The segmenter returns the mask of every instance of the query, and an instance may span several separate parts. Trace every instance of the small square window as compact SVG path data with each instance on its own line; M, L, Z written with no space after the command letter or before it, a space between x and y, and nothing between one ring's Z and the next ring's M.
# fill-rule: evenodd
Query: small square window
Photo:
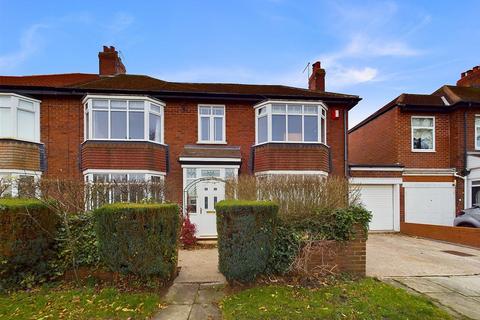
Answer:
M415 151L433 151L434 149L435 138L434 117L412 117L411 121L412 129L412 149Z

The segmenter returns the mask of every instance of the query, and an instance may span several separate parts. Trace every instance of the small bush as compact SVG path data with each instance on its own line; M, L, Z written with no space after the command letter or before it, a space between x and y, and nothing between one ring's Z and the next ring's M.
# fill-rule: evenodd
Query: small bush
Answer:
M65 271L85 266L92 267L97 266L100 260L98 250L97 236L95 231L93 215L92 212L84 212L86 213L73 214L67 215L59 228L56 247L57 257L57 268L60 275Z
M278 207L275 203L263 201L246 201L231 200L219 202L216 206L217 216L218 249L219 251L219 269L229 281L236 280L242 282L254 281L256 276L265 272L272 253L275 233L275 227L277 219Z
M189 215L187 215L183 221L181 233L181 240L183 245L187 247L195 245L197 243L197 239L195 235L196 231L196 225L191 222Z
M54 254L53 246L55 241L55 235L59 220L57 216L49 207L49 203L43 203L37 200L21 199L0 199L0 291L14 287L29 287L37 283L47 280L50 276L50 270L49 263Z
M144 277L149 276L158 276L166 280L170 279L176 270L178 253L178 242L180 227L179 207L175 204L145 204L120 203L107 205L95 210L95 225L101 262L113 271L133 274Z

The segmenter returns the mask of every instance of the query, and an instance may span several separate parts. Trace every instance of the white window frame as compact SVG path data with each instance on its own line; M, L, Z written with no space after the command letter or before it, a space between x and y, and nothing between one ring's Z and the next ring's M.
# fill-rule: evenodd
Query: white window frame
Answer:
M16 94L12 93L0 93L0 96L9 98L8 102L4 105L0 105L0 108L10 110L10 133L6 135L0 137L1 138L13 139L23 141L31 142L36 143L40 143L40 108L41 100L39 100ZM20 129L18 125L18 110L34 113L34 137L32 140L21 138L19 137L18 130ZM33 110L29 110L20 106L20 101L23 100L33 104Z
M164 134L165 130L164 123L165 122L164 117L165 112L164 112L166 104L162 101L145 96L119 95L87 95L82 102L84 106L84 141L92 140L93 141L144 141L164 145ZM116 100L127 101L127 109L124 110L127 114L127 139L114 139L110 138L111 132L111 100ZM108 100L108 105L107 109L95 109L108 112L107 129L107 138L93 138L93 100ZM129 119L128 114L131 112L144 112L144 139L129 139ZM149 139L150 114L154 114L160 116L161 120L161 133L160 142L154 141ZM144 110L129 110L129 101L144 101ZM160 113L153 110L152 105L160 106Z
M227 144L226 137L226 109L225 105L211 104L199 104L197 107L197 126L198 130L197 131L197 143L206 144ZM223 124L222 128L223 132L223 141L215 141L215 135L214 118L221 116L211 114L209 115L200 115L200 108L205 108L203 107L208 107L212 109L215 108L223 108L224 113L223 114ZM202 140L201 129L201 117L208 117L209 119L210 133L209 131L210 140Z
M480 134L480 124L478 127L476 123L478 118L479 121L480 119L480 114L475 114L474 126L475 128L475 134L474 139L475 139L474 143L475 147L475 150L480 150L480 144L477 143L477 138Z
M305 101L283 100L267 100L254 106L255 114L255 145L260 145L268 143L313 144L323 144L328 146L327 135L327 118L328 108L323 101ZM288 105L302 105L302 112L293 114L290 115L301 115L302 119L302 140L298 141L288 141ZM318 136L316 141L305 141L305 128L304 124L305 116L314 115L312 114L305 113L305 106L317 106L317 120ZM273 140L272 135L273 135L272 118L273 115L278 115L280 114L285 115L286 136L286 140L284 141ZM267 141L259 142L258 137L259 132L258 123L258 119L267 116ZM275 104L282 104L286 105L286 113L279 113L273 112L272 107ZM259 109L263 108L267 109L265 114L259 115ZM322 118L325 125L322 126ZM322 132L323 136L325 141L322 141Z
M435 116L417 116L413 115L415 116L411 116L410 127L411 125L411 151L414 152L435 152L436 150L436 136L435 138L436 125ZM433 144L433 148L431 149L415 149L414 146L414 129L429 129L433 130L433 136L432 140ZM433 121L433 127L423 127L413 126L413 120L414 118L427 119L432 119Z

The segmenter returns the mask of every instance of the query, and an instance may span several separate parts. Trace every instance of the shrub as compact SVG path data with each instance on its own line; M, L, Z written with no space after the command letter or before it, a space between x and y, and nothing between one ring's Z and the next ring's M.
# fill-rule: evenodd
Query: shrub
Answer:
M59 220L57 216L49 207L49 203L43 203L37 200L21 199L0 199L0 290L18 286L21 287L28 287L34 284L47 280L50 276L49 262L54 255L53 245L54 245L56 231Z
M268 273L273 274L284 274L289 272L302 247L309 242L319 240L324 240L347 241L355 239L357 235L355 226L360 226L363 232L367 232L369 223L371 219L371 213L361 206L349 206L351 207L337 209L329 211L320 211L310 218L292 223L283 222L277 229L273 251L268 267Z
M84 266L98 266L99 260L97 238L94 226L94 221L92 212L84 212L86 213L73 214L67 215L65 219L60 226L57 238L56 250L57 254L57 266L59 274L69 270Z
M358 202L358 190L350 185L346 178L333 176L331 177L326 177L315 175L277 175L264 177L248 176L241 176L236 179L229 180L226 184L226 199L253 200L267 200L276 202L279 206L279 215L280 219L289 222L300 221L313 216L319 211L330 211L340 208L345 208Z
M219 269L229 281L236 280L242 282L254 281L256 276L265 272L272 253L278 210L278 206L274 202L254 201L246 201L231 200L219 202L216 206L217 216L218 249L219 251Z
M181 233L181 240L183 245L186 246L192 246L196 244L197 243L197 239L195 235L196 231L196 225L191 222L189 215L187 215L183 221Z
M150 276L158 276L164 279L170 279L177 269L178 243L180 224L179 207L175 204L147 204L117 203L103 206L95 211L95 225L101 262L115 272L130 273L143 277Z

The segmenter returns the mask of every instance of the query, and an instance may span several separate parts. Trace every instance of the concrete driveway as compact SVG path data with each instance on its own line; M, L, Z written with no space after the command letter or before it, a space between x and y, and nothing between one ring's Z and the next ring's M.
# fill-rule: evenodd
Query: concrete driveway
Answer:
M402 286L415 292L429 296L454 314L468 317L472 319L480 319L480 250L467 247L430 240L411 237L395 234L370 234L367 243L367 275L377 277L387 282Z

